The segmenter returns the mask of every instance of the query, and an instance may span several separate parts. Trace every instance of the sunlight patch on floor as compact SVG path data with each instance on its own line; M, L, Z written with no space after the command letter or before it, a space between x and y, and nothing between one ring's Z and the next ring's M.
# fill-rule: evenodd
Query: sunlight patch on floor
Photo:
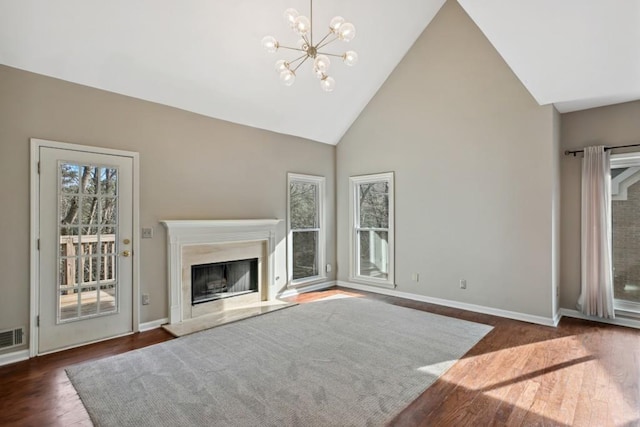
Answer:
M322 302L330 300L340 299L351 298L362 298L363 296L364 295L353 294L337 293L332 295L312 300L313 301L305 301L305 304L310 303Z
M457 360L448 360L424 366L417 369L420 372L432 376L437 377L447 370L456 363Z

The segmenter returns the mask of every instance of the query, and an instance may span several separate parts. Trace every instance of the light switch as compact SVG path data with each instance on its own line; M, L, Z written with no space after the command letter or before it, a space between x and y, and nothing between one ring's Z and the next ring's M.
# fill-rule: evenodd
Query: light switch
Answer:
M143 227L142 230L142 238L148 239L153 238L153 228L151 227Z

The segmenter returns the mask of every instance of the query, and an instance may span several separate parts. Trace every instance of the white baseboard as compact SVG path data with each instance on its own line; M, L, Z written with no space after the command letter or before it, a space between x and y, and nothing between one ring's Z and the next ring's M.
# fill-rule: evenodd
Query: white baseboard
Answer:
M561 316L557 316L550 318L505 310L455 301L409 293L379 287L364 285L348 282L338 281L337 285L342 287L371 292L428 303L470 311L479 313L492 315L541 325L554 327L557 326Z
M26 349L0 355L0 366L6 365L30 359L29 358L29 351L30 350Z
M11 352L4 354L0 354L0 366L6 365L26 360L28 360L30 357L29 349ZM168 323L168 318L164 318L153 321L139 324L139 332L143 332L158 328L162 325ZM74 347L86 345L88 344L84 343ZM42 353L38 355L43 355L48 353ZM112 339L113 337L107 338ZM124 335L131 334L129 333Z
M142 323L139 324L139 332L143 332L151 330L156 329L169 322L167 318L158 319L158 320Z
M619 315L614 319L609 319L586 315L576 310L572 309L561 308L560 311L561 315L563 316L598 322L603 323L640 329L640 319L634 319L626 317L620 317Z
M296 288L287 289L278 294L276 298L286 298L295 296L301 294L321 290L328 289L332 287L336 286L337 282L335 281L327 281L329 282L324 282L317 284Z

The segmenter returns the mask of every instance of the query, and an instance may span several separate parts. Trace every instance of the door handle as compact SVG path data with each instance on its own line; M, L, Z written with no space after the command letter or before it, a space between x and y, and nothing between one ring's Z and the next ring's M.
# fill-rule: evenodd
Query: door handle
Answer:
M124 257L129 257L131 254L132 253L128 250L125 250L120 254Z

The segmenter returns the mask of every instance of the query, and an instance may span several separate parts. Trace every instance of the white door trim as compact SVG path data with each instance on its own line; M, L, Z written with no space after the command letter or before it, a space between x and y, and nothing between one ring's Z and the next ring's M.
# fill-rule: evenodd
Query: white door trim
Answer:
M132 280L133 292L133 332L137 332L139 328L140 274L140 232L139 213L140 209L139 186L139 153L126 151L81 145L40 139L30 138L30 298L29 357L34 357L39 354L39 350L37 317L39 313L39 260L38 239L40 234L39 223L39 176L38 165L40 148L44 147L119 156L132 158L133 164L133 242L132 248L134 256L132 257L133 267L133 276Z

